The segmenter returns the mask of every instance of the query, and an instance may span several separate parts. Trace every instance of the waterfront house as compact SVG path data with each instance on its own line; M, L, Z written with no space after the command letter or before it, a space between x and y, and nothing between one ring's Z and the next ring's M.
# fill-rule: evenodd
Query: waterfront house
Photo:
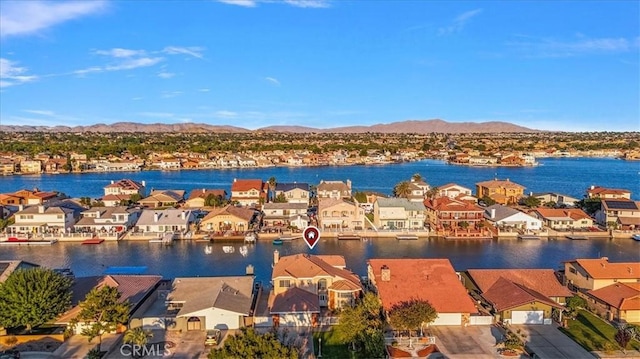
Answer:
M587 191L587 198L613 199L624 199L631 200L631 192L625 189L609 188L598 186L591 186Z
M318 218L318 224L322 229L349 230L360 230L364 229L364 222L365 220L364 209L360 207L357 201L352 202L342 199L324 198L319 201L317 214Z
M470 269L463 273L464 282L469 291L486 302L491 307L497 321L513 324L551 324L554 315L559 321L566 300L573 295L569 289L561 284L555 273L552 269Z
M368 264L368 277L369 283L373 289L380 297L384 310L387 314L395 304L414 299L427 300L437 312L438 318L429 325L467 325L470 321L470 316L478 311L456 272L448 259L369 259Z
M241 232L249 230L253 225L256 218L257 212L250 208L228 205L221 208L215 208L202 219L199 226L202 231L217 231L221 232L232 231Z
M222 189L207 189L203 188L201 189L195 189L191 191L188 198L185 202L185 207L192 208L201 208L206 206L206 203L209 198L217 197L221 201L226 200L227 192Z
M132 195L138 195L141 199L145 194L145 189L146 185L145 181L139 182L128 179L122 179L118 181L111 181L111 183L104 187L104 196L102 199L104 205L108 207L119 206L123 203L130 201Z
M144 162L140 160L136 161L119 161L115 162L104 160L100 160L98 161L94 160L90 163L86 163L82 165L84 169L94 169L97 171L109 172L126 171L139 171L144 166Z
M269 308L275 325L286 326L311 326L317 324L317 318L320 308L335 310L348 305L353 305L362 293L363 289L359 277L346 268L346 263L344 257L337 255L319 255L299 254L280 258L277 249L274 253L274 262L272 276L273 289L269 299Z
M476 197L481 199L484 197L488 197L495 201L496 203L505 205L510 204L516 204L524 195L524 191L525 187L509 180L510 179L502 180L495 179L493 180L476 183Z
M17 206L18 205L38 205L47 204L62 199L63 196L57 192L51 192L41 191L36 188L33 190L22 189L12 193L6 193L0 194L0 204L5 205Z
M195 216L193 212L189 210L173 209L156 210L148 209L143 210L135 226L137 232L161 233L166 232L178 232L185 233L190 230L190 227L195 220Z
M137 203L144 207L149 208L172 207L176 206L184 201L185 190L153 190L148 197L142 199Z
M470 156L468 160L469 165L476 166L487 166L496 165L498 162L498 158L490 156Z
M427 220L431 229L436 231L451 230L462 228L479 228L479 224L484 221L484 210L475 204L452 199L448 197L439 197L441 198L425 199L424 203L426 210Z
M560 209L550 208L544 208L540 207L534 209L529 213L533 216L543 221L545 226L555 230L575 230L586 229L593 226L593 219L581 209L573 208Z
M531 196L536 198L540 200L542 205L546 205L550 203L554 203L556 207L574 207L579 200L576 198L562 194L553 192L546 192L544 193L530 193Z
M9 158L0 158L0 175L13 175L16 171L16 164L14 160Z
M379 229L424 229L426 217L425 213L426 209L423 203L413 202L405 198L378 198L373 206L373 211L374 219L373 224Z
M615 283L595 290L591 290L586 293L588 301L597 312L608 320L623 323L640 324L640 283Z
M20 172L23 174L37 174L42 173L42 162L39 160L24 160L20 162Z
M485 208L485 218L495 226L500 227L505 227L528 230L537 231L542 229L542 221L539 219L512 208L498 204L496 204Z
M318 185L316 190L317 192L316 196L320 199L326 198L337 199L347 199L351 198L352 194L352 184L350 180L345 181L347 182L339 181L329 181L321 180L320 184Z
M598 259L577 259L564 262L566 284L571 288L578 290L596 290L610 285L616 283L640 283L640 262L610 262L606 256Z
M263 225L269 228L281 228L295 227L299 229L303 229L309 225L309 218L307 215L307 211L308 207L306 203L265 203L262 209L264 214L263 219Z
M276 183L275 192L275 196L283 195L288 203L302 203L308 205L310 197L310 187L308 183L299 183L296 182L292 183Z
M81 218L74 226L75 232L85 232L98 234L103 233L120 233L129 230L137 221L141 211L137 209L130 209L124 206L116 207L93 207L81 213Z
M185 332L190 331L201 331L217 329L222 330L235 330L245 326L245 321L251 314L251 307L253 299L254 276L223 276L219 277L176 277L169 285L159 287L157 297L152 305L143 313L138 312L132 316L130 328L141 327L146 330L156 329Z
M72 308L65 312L55 320L55 324L68 326L74 334L80 334L85 327L86 329L88 323L81 321L75 326L70 325L77 317L81 310L81 302L85 300L87 294L93 289L99 289L105 286L116 287L120 295L119 302L125 302L126 301L130 303L129 315L134 315L139 312L144 312L154 301L154 293L161 281L162 277L157 275L107 275L105 276L76 277L71 289L72 295ZM115 331L119 333L124 332L128 323L121 323Z
M0 283L4 283L7 280L9 276L17 270L25 270L35 268L40 266L26 261L18 260L0 260Z
M634 201L626 199L603 199L601 202L601 208L596 212L595 217L598 224L605 226L611 226L623 230L636 229L640 228L640 201Z
M231 201L235 201L244 206L257 206L265 202L266 198L265 185L261 179L234 179L231 188Z
M437 195L440 197L448 197L452 199L458 199L472 197L472 190L466 187L459 185L455 183L448 183L441 186L436 187L437 189Z
M60 206L38 205L24 208L22 205L18 212L14 215L15 223L7 227L8 232L14 234L33 234L58 233L63 233L70 230L76 222L76 216L73 209Z

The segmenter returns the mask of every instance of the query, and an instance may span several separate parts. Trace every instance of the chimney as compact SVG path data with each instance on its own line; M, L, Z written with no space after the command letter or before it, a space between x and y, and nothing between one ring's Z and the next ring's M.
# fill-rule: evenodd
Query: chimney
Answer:
M246 266L246 275L254 275L254 266L250 264Z
M158 213L154 212L154 222L158 222L158 221L160 217L160 213Z
M383 265L381 268L381 280L386 282L390 281L391 277L391 272L390 268L387 265Z
M235 182L233 183L237 182L237 178L234 178L233 182Z
M629 267L627 268L629 273L632 274L633 273L632 268L633 267Z
M592 184L590 187L591 190L594 190L595 188L594 184L593 186Z
M21 203L18 207L19 211L23 211L24 209L24 205L22 204Z
M110 183L113 184L114 184L114 180L111 180Z
M146 181L143 180L141 183L143 187L146 187Z
M181 213L181 219L184 220L186 219L186 213L187 212L183 211Z
M347 179L346 184L349 189L350 189L352 188L352 184L351 180Z
M495 214L496 212L495 208L492 208L490 214L490 218L493 219L495 218Z
M531 193L528 195L533 196L533 192L529 192Z
M203 195L205 192L206 194L206 191L204 187L202 190Z
M101 212L102 211L98 210L96 212L96 218L101 218Z
M39 205L38 208L38 213L43 214L45 211L45 206L41 205Z
M273 255L273 261L274 265L278 263L279 261L279 252L276 248L276 250L274 250Z

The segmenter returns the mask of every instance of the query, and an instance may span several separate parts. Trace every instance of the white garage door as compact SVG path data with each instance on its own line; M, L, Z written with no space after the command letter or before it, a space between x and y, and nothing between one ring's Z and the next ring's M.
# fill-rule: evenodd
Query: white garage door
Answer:
M459 313L438 313L438 318L430 325L456 325L458 326L462 324L462 315Z
M543 324L543 320L544 320L543 316L544 312L542 311L512 311L512 317L511 324Z
M297 314L288 314L280 316L279 325L282 326L311 326L312 322L312 317L310 313L299 313Z

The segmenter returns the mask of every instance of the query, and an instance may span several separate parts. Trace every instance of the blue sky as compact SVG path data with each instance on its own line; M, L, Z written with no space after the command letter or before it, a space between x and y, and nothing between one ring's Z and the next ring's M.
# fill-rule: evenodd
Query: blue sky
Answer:
M232 125L253 129L271 125L298 125L324 128L437 118L454 122L506 121L538 129L578 131L607 130L640 130L640 6L638 1L537 1L533 2L280 0L168 1L0 1L0 125L84 125L125 121L148 123L176 123L187 122Z

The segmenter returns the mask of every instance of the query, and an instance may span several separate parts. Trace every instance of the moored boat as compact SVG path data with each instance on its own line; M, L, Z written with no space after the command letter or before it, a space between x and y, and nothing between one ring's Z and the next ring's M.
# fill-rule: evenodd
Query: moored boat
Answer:
M640 234L634 234L633 236L632 234L632 239L636 241L640 241Z

